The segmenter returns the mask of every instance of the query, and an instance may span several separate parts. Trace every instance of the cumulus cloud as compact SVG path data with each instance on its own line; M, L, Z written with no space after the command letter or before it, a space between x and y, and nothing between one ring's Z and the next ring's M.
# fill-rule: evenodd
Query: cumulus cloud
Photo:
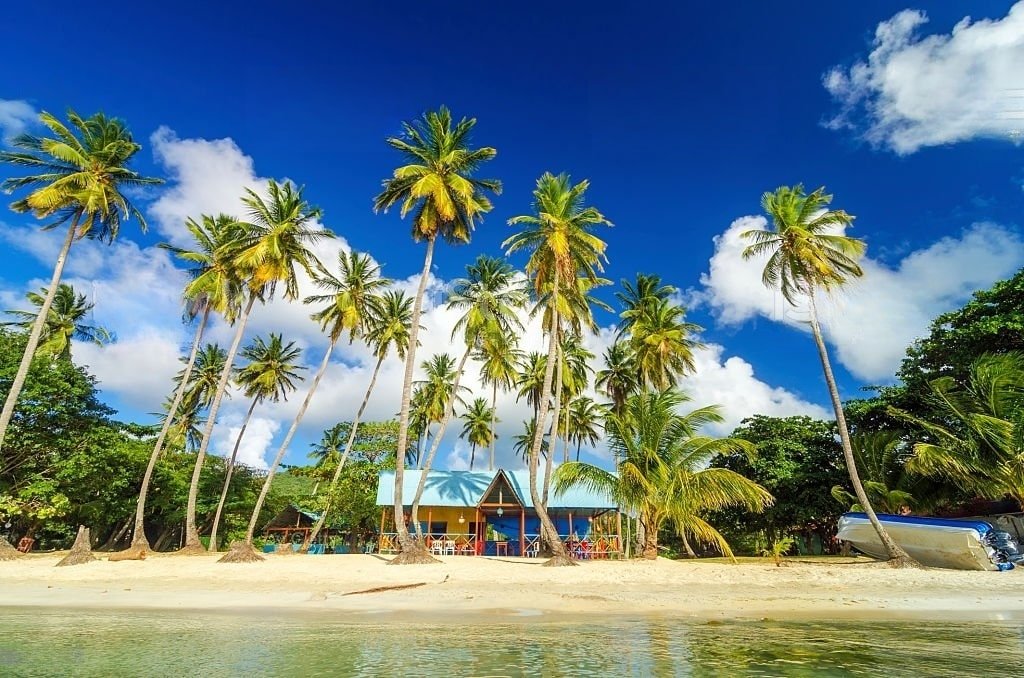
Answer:
M826 337L836 348L838 360L857 377L874 382L890 382L911 341L925 334L932 318L962 304L976 291L1012 274L1024 264L1024 242L1018 233L994 224L977 223L956 237L948 237L907 255L893 267L866 256L862 264L865 276L818 304ZM697 301L708 304L722 324L735 325L757 316L805 329L808 317L805 302L791 308L777 291L766 289L760 282L764 259L744 261L740 255L745 245L740 236L743 231L768 227L765 218L749 216L735 220L725 232L715 238L715 251L709 263L709 271L700 277L703 288L693 295Z
M37 120L38 113L31 104L23 100L16 100L0 99L0 140L7 141L22 133Z
M1000 19L973 22L966 16L948 32L921 37L919 30L929 20L923 11L905 10L878 25L869 57L848 67L836 66L825 74L822 82L841 108L826 124L833 128L851 128L859 131L871 144L887 147L899 154L910 154L923 147L952 143L981 137L1020 140L1024 127L1024 2L1018 2Z

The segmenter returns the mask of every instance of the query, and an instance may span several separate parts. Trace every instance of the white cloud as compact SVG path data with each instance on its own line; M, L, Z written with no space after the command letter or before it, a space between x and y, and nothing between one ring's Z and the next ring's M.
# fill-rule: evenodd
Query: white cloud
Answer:
M147 329L134 334L130 337L101 347L92 344L74 343L73 352L76 363L86 366L98 379L100 388L107 392L116 393L122 401L142 412L158 413L162 403L168 392L174 375L180 366L177 361L180 348L173 336Z
M249 422L239 447L236 462L251 468L269 469L269 461L266 457L274 437L281 428L281 422L254 414ZM216 428L213 436L212 449L214 453L226 458L230 456L241 427L242 417L225 417L221 425Z
M964 303L974 291L1007 277L1024 265L1024 242L1019 234L994 224L978 223L956 237L946 237L925 248L909 253L894 268L868 257L862 262L865 276L818 304L826 337L836 348L838 359L857 377L874 382L890 382L910 342L926 333L931 319ZM703 288L696 293L697 299L708 304L722 324L739 324L756 316L806 329L807 312L804 303L792 309L777 291L766 289L760 281L764 260L743 261L741 254L744 244L739 236L744 230L766 228L765 218L749 216L738 219L722 234L715 238L715 251L709 263L709 272L701 276Z
M0 140L9 140L22 133L37 120L38 114L32 105L23 100L14 100L0 99Z
M921 148L983 137L1020 140L1024 127L1024 2L1017 2L1002 19L972 21L966 16L947 34L920 36L918 31L928 20L924 12L906 9L878 25L870 55L848 68L837 66L824 75L823 82L841 109L827 124L831 127L859 129L870 143L890 148L899 154L910 154Z

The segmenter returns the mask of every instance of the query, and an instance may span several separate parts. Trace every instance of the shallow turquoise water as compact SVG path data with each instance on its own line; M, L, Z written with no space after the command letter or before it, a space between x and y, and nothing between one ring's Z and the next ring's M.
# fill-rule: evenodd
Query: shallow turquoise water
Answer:
M329 676L619 676L940 676L1019 675L1024 665L1024 622L825 621L803 622L760 621L711 623L677 619L652 618L558 621L534 617L495 623L479 617L466 621L309 615L113 612L0 609L0 676Z

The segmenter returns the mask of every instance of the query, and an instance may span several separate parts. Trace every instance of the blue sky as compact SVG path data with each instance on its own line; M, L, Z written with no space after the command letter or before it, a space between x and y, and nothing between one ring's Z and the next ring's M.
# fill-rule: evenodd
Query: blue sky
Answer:
M373 215L371 198L398 160L383 142L403 121L440 104L479 120L474 141L499 149L486 174L503 180L506 189L467 247L439 249L434 273L441 281L455 278L477 253L499 253L508 217L528 211L532 185L545 169L591 180L590 200L617 225L607 232L610 279L651 271L679 287L712 350L691 387L696 398L726 404L733 419L753 411L818 413L827 402L812 344L735 264L729 236L735 220L759 214L760 193L786 183L825 184L841 207L858 216L853 233L869 241L869 273L859 292L837 301L832 334L844 396L891 377L903 348L933 317L1024 264L1018 227L1024 204L1024 159L1014 137L1013 110L1024 110L1024 8L1008 2L929 3L925 23L917 5L887 2L664 5L633 9L619 3L510 4L485 10L477 3L449 3L441 16L418 3L294 9L278 3L176 3L174 7L27 2L10 11L0 57L9 66L0 80L0 124L7 133L26 121L24 109L101 111L124 118L145 146L137 166L170 182L139 202L155 207L148 236L129 225L122 235L148 277L114 269L123 252L84 248L72 277L98 290L96 316L126 344L105 358L82 346L110 399L127 417L141 417L161 399L157 378L174 368L166 349L186 341L188 333L154 311L173 307L177 282L153 244L176 237L175 217L210 207L213 197L197 195L239 177L287 177L305 186L309 199L325 209L324 222L355 248L371 252L391 277L404 279L420 271L422 253L397 215ZM32 220L0 212L4 248L0 296L7 309L50 271L47 246L26 230ZM341 420L360 387L359 352L339 356L338 390L326 396ZM43 44L33 26L52 25L56 16L68 33ZM312 366L322 348L312 333L295 326ZM298 450L333 416L323 410L301 432ZM268 329L277 318L286 333L301 309L267 316ZM266 440L287 416L283 408L267 418ZM143 389L118 370L153 376ZM153 305L138 297L140 289L153 289ZM126 361L140 353L153 359L148 363Z

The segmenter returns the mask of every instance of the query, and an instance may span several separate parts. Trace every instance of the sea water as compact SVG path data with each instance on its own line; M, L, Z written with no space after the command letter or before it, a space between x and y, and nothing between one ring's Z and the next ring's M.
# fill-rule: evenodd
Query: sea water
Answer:
M573 619L530 617L497 619L481 616L469 618L347 617L329 614L238 613L0 609L0 676L445 676L822 676L938 676L1021 675L1024 665L1024 621L980 621L840 620L792 621L774 620L713 622L663 617L626 618L591 616Z

